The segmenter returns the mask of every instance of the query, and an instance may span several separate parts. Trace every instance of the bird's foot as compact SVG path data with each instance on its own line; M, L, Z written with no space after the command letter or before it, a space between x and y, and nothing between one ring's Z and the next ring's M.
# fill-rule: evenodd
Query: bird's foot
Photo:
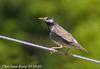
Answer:
M51 55L56 52L52 51L50 53Z
M49 53L52 54L58 51L56 49L60 49L64 46L60 45L59 47L51 47L53 50L54 48L54 50Z
M50 48L55 50L50 51L51 56L52 54L57 52L57 50L53 47Z

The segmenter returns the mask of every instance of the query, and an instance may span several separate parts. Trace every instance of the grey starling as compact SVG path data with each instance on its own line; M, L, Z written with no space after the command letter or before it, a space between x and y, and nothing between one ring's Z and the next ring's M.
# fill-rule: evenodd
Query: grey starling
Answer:
M47 24L48 28L50 31L50 37L54 43L58 45L58 47L53 47L51 48L57 49L61 48L66 47L69 49L69 48L74 47L80 50L86 51L87 53L87 50L81 46L71 34L59 25L57 24L53 18L49 17L44 17L42 18L37 18L41 20L42 20Z

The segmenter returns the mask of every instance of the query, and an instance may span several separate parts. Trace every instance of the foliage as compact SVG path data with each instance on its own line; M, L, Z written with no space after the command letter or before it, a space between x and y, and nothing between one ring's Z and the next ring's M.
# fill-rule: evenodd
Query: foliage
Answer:
M28 41L50 47L55 45L50 41L48 34L48 31L46 25L37 19L38 17L45 16L49 16L54 17L56 21L66 29L72 33L80 43L82 46L89 50L89 53L85 53L74 49L71 50L72 53L77 53L82 55L100 60L100 50L99 52L100 46L100 5L100 1L98 0L55 0L0 0L0 34L15 38L16 38ZM20 64L25 65L33 64L31 65L37 64L41 64L43 69L78 69L76 68L85 69L100 69L100 65L82 60L73 58L71 57L66 57L59 55L56 54L50 55L49 52L38 49L32 48L28 46L24 46L24 45L0 39L0 64L9 64L16 65Z

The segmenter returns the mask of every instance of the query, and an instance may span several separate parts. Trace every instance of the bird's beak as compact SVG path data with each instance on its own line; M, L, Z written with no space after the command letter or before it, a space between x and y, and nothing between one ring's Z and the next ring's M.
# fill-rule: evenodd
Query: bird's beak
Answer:
M46 19L42 17L40 17L37 19L44 20Z

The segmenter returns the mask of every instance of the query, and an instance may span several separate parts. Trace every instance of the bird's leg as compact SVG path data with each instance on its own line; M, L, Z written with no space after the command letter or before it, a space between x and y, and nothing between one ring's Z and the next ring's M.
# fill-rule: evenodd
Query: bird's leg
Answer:
M58 46L60 47L50 47L54 49L60 49L64 47L61 45ZM52 54L56 52L54 51L53 51L49 53L51 53Z
M70 48L69 48L65 51L65 55L67 55L69 52Z
M51 47L51 48L55 49L59 49L64 47L61 45L58 46L60 47Z
M69 52L70 48L69 48L65 51L68 52Z

